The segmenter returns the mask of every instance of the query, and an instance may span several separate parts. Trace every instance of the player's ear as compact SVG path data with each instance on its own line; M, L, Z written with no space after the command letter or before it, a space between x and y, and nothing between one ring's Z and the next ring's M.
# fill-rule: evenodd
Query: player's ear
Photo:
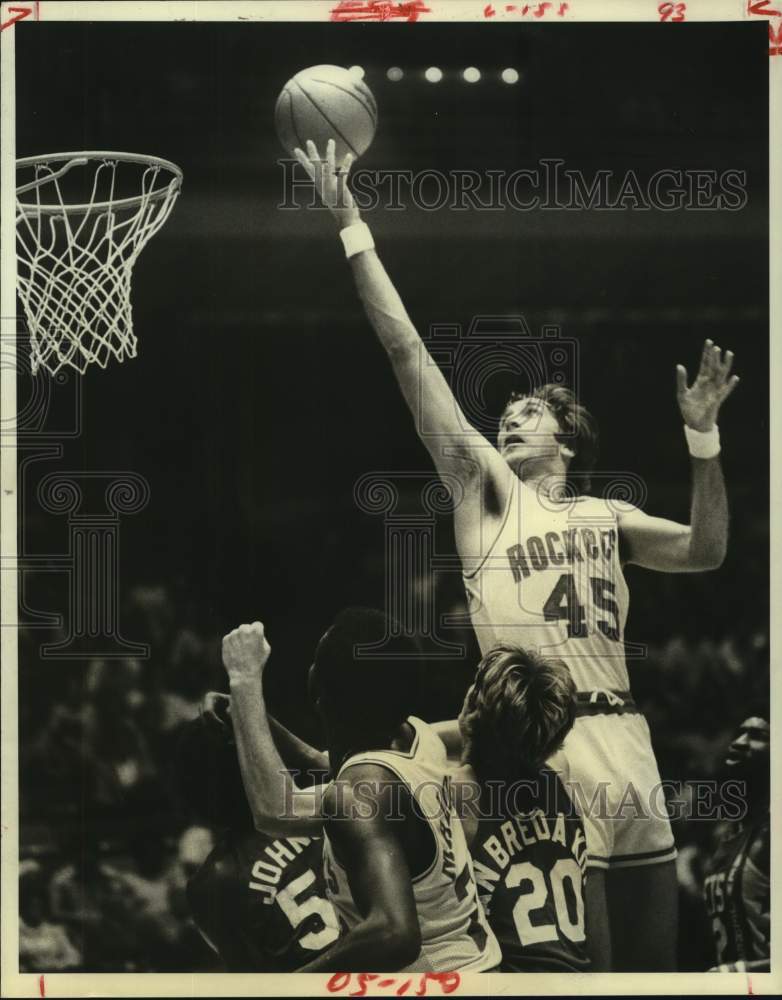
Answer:
M307 686L309 702L313 709L319 712L320 706L320 694L316 676L316 665L313 663L310 667L308 673L308 679Z
M564 459L573 459L576 453L572 448L564 444L560 444L559 447L560 453Z

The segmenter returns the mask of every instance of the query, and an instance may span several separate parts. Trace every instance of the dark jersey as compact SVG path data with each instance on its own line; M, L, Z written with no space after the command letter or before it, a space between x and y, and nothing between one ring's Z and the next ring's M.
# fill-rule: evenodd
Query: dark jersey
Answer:
M327 900L322 871L322 843L320 839L304 837L274 838L252 830L224 835L188 884L188 899L194 920L203 936L220 956L229 971L287 972L297 969L333 944L339 937L338 922L332 906Z
M535 782L518 783L510 799L491 809L492 816L482 815L471 849L479 894L503 955L500 972L584 971L590 966L585 947L584 888L587 853L583 827L563 786L554 772L545 767ZM480 810L486 815L491 804L483 793Z
M770 958L770 945L769 820L766 816L762 821L749 825L738 823L726 824L719 829L717 847L707 867L704 888L705 903L711 921L716 950L716 964L756 961Z

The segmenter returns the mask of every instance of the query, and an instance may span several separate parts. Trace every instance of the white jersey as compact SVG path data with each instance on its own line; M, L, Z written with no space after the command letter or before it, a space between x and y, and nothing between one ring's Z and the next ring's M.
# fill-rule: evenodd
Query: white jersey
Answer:
M461 824L454 808L444 746L430 727L416 717L407 720L416 733L413 744L408 753L385 750L357 754L347 759L337 777L348 767L361 763L378 764L392 772L406 784L417 805L417 813L429 823L436 847L435 856L429 868L412 881L422 941L420 956L404 971L448 972L453 971L487 971L497 967L501 960L499 945L487 922L478 898L472 863ZM352 899L345 870L337 859L326 834L323 841L324 872L330 901L349 930L362 919Z
M566 502L555 502L514 477L501 528L491 548L478 569L464 576L471 618L483 654L500 641L537 650L541 655L562 658L570 669L578 690L607 689L627 690L629 685L624 652L624 631L630 599L620 560L616 503L585 496Z

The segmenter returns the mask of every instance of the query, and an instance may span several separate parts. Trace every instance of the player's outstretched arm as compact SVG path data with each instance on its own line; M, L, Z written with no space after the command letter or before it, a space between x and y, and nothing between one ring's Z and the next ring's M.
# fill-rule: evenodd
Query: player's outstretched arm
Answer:
M277 749L286 767L291 771L307 773L328 771L329 766L328 754L313 747L290 731L272 715L267 712L266 717ZM210 716L213 721L220 725L230 725L230 696L221 692L210 691L205 695L201 708L202 714Z
M722 404L738 383L738 376L730 375L734 355L730 350L723 355L719 347L707 340L704 345L699 372L690 387L686 370L681 364L676 369L678 403L685 423L685 431L692 459L692 483L690 524L685 525L661 518L650 517L636 508L619 516L619 523L626 561L652 569L673 572L701 571L719 568L727 551L729 517L727 496L719 454L720 450L717 417Z
M394 827L399 825L398 820L388 819L395 807L394 782L390 782L385 771L376 765L357 764L347 769L345 779L331 784L324 800L324 811L327 816L325 829L331 845L346 868L353 900L362 920L331 948L297 971L306 972L357 970L368 972L388 972L400 970L414 962L420 953L421 935L410 873L404 852Z
M487 474L505 484L509 478L508 467L483 435L469 425L440 369L429 354L375 250L369 230L362 221L347 184L352 158L349 153L338 169L335 164L334 141L329 139L325 158L321 158L313 142L307 141L307 153L297 148L294 153L313 181L324 204L329 207L339 227L350 261L358 293L371 324L387 354L405 399L413 415L419 435L430 452L439 473L457 473L462 483L485 479Z
M222 659L229 677L231 693L231 711L243 784L256 828L272 836L307 835L318 834L322 828L321 804L324 784L302 790L298 789L277 750L268 721L263 693L262 673L271 652L261 622L239 626L223 638Z

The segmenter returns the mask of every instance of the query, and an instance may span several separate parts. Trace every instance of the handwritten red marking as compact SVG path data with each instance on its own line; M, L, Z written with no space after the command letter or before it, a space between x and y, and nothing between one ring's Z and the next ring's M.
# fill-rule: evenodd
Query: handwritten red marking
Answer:
M768 7L769 0L748 0L748 5L747 10L748 14L767 17L771 17L782 16L782 11Z
M426 973L423 975L419 989L416 993L416 996L423 996L426 992L426 985L429 980L439 982L444 994L452 993L460 985L460 975L457 971L448 973Z
M681 22L685 20L686 3L681 2L664 2L659 5L657 9L660 16L660 21L662 22L670 20L672 22Z
M448 994L454 992L461 983L460 974L456 972L447 973L425 973L420 977L418 990L414 994L419 997L426 995L428 982L435 982L439 984L443 993ZM336 973L331 976L326 985L327 990L332 993L339 992L350 986L352 976L348 973ZM357 975L358 983L358 989L348 995L352 997L362 997L366 995L367 984L371 981L380 979L378 974L362 973ZM409 978L400 984L396 992L397 997L405 994L413 981ZM382 988L397 986L397 980L393 978L381 979L376 985Z
M418 21L420 15L431 12L422 0L339 0L338 4L331 12L330 20L334 22L361 21L388 21L394 19L400 19L412 23Z
M349 994L352 997L362 997L366 995L367 983L372 980L380 978L377 974L361 973L358 976L359 989Z
M512 4L506 4L500 13L509 14L517 14L524 17L530 13L537 18L541 18L550 13L554 13L558 16L563 16L570 6L568 2L560 2L555 12L553 0L542 0L535 5L529 4L520 5ZM487 3L483 9L483 17L488 18L496 17L498 12L493 3Z
M770 43L769 50L769 56L778 56L782 54L782 23L778 26L775 33L773 26L769 22L768 27L769 39Z
M39 990L41 998L45 998L45 977L42 973L39 978Z
M37 18L37 4L24 7L8 7L8 13L15 15L0 25L0 32L35 13Z

